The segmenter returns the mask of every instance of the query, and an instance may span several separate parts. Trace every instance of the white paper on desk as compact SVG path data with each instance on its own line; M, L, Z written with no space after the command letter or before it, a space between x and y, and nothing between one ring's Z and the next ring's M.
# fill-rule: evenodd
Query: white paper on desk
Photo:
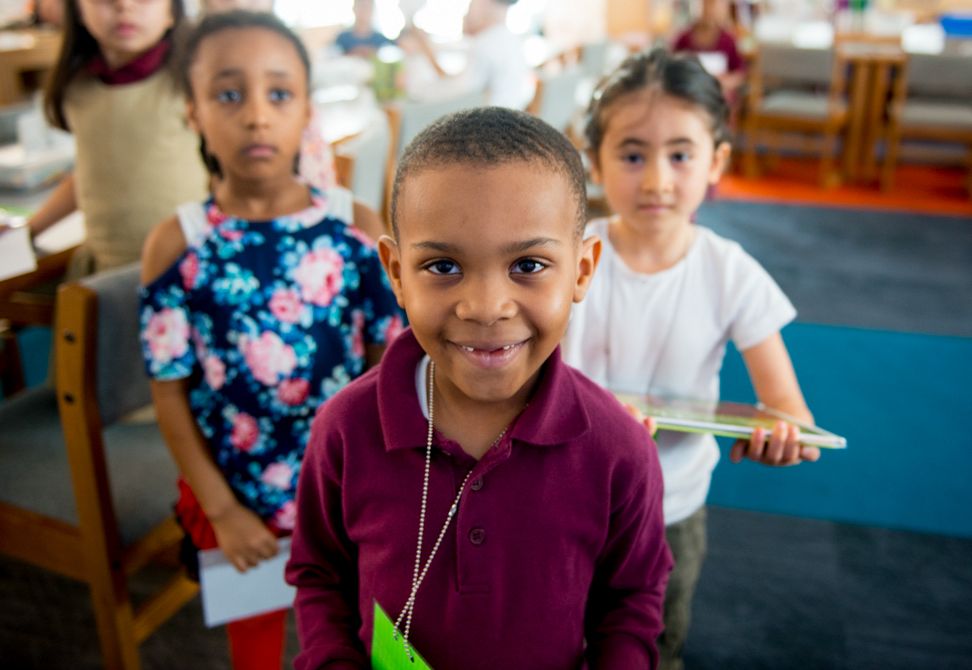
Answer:
M30 239L28 226L22 225L0 232L0 280L33 271L37 268L35 256Z
M290 607L294 601L295 589L284 582L284 568L290 554L290 538L278 539L279 554L244 573L238 572L219 549L199 551L200 581L205 625L212 627L243 618Z
M86 235L84 217L80 210L77 210L57 222L43 232L37 235L34 240L34 246L40 256L52 254L83 243Z

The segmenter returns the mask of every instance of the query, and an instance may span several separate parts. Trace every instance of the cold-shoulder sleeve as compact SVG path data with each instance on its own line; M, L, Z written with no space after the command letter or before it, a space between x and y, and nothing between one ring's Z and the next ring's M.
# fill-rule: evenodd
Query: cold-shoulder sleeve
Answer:
M367 247L362 250L359 266L361 278L361 298L366 317L365 330L365 340L367 344L380 345L387 345L404 329L403 314L398 305L386 274L379 260L377 252L373 247Z
M140 335L144 362L147 373L151 378L160 381L169 381L189 377L193 372L197 363L193 341L189 306L189 292L186 286L189 282L186 273L191 272L195 254L189 252L174 263L159 277L140 289Z

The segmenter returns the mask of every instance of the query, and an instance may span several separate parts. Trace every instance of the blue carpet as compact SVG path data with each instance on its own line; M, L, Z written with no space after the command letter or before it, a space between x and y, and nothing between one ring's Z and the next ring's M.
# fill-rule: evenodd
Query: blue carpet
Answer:
M732 464L725 457L717 467L709 499L711 504L768 512L894 528L972 537L972 487L967 482L972 469L972 440L968 424L972 411L972 392L968 391L972 372L972 339L795 323L783 331L805 395L819 425L848 437L848 450L823 452L820 462L781 470L750 463ZM755 399L741 356L733 349L727 357L722 374L722 397L735 400Z

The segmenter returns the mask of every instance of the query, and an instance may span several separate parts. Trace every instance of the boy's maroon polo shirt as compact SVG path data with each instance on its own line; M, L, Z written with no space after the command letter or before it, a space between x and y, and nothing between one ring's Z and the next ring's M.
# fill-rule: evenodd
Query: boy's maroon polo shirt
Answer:
M561 361L559 349L548 359L531 402L499 443L477 463L454 442L435 436L423 554L427 557L466 472L473 470L457 514L418 592L410 640L435 670L490 668L564 669L581 667L646 668L656 665L655 640L662 629L662 603L671 561L664 537L661 474L655 449L646 432L614 398ZM391 344L381 364L328 401L315 419L298 486L298 520L286 576L298 589L296 607L302 647L296 668L319 668L338 661L366 668L375 598L394 621L410 591L417 537L427 429L415 388L415 370L424 353L408 329Z

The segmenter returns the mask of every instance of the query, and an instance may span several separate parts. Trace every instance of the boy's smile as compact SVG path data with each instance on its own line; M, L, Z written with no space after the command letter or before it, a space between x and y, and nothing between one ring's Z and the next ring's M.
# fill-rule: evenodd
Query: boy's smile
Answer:
M446 402L456 407L487 403L522 408L543 363L555 349L566 329L572 303L582 299L595 266L599 243L596 239L580 241L574 200L566 177L539 163L519 161L498 166L449 165L439 169L424 169L406 180L400 195L397 242L383 236L379 244L382 260L417 340L435 362L437 388Z

